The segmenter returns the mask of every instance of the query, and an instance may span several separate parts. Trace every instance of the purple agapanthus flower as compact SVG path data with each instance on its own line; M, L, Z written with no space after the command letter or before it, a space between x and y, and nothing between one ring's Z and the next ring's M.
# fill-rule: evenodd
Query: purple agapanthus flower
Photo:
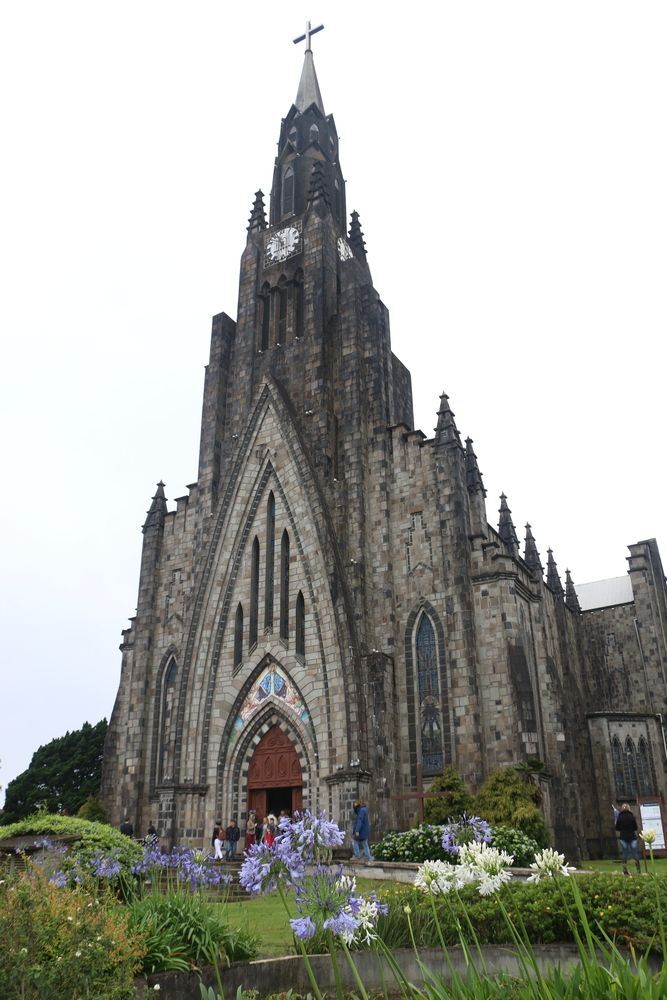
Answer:
M59 888L63 888L67 885L68 879L66 874L61 870L52 875L49 879L50 883L55 885Z
M316 925L313 919L309 916L295 918L290 919L290 924L297 938L303 941L310 939L316 934Z
M274 892L279 881L288 886L299 882L303 877L305 869L304 861L298 851L292 849L289 837L279 835L271 846L264 844L253 844L246 853L244 862L239 873L239 880L246 890L254 894Z
M477 816L468 816L464 813L458 821L451 821L443 828L442 843L443 849L452 854L458 854L461 848L466 844L474 842L479 843L490 843L492 838L492 831L490 825L484 820Z
M325 930L330 930L335 935L342 938L346 943L350 943L353 939L359 927L359 920L344 910L325 920L323 926Z
M122 862L116 858L100 856L96 856L91 859L91 866L96 877L112 879L119 875L122 869Z

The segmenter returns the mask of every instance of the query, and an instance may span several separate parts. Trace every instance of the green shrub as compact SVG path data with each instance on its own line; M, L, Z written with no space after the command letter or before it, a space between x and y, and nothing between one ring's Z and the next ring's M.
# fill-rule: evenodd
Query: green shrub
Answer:
M208 903L200 895L182 891L144 897L133 901L128 905L130 929L139 934L144 943L143 971L147 974L166 971L185 971L203 964L250 960L258 954L256 940L248 931L231 928L225 919L219 905Z
M376 860L399 862L421 863L426 860L444 860L455 861L454 857L442 849L443 826L439 825L424 824L423 826L407 831L386 834L380 842L373 845L373 854Z
M649 947L659 949L656 909L656 891L660 896L663 913L667 904L667 879L637 878L624 879L601 875L576 875L576 880L586 914L592 928L607 934L619 944L641 951ZM515 922L523 923L531 943L548 943L574 940L567 912L581 933L582 926L572 902L571 886L568 879L548 879L535 884L517 882L506 887L501 895ZM460 919L465 934L467 925L462 913L464 906L481 943L510 943L509 933L496 896L482 897L473 885L460 891L460 898L454 893L435 900L446 944L456 944L460 940L455 918ZM381 900L391 905L388 915L380 918L377 931L389 947L411 947L411 942L404 906L409 903L413 930L420 947L439 946L430 899L412 887L400 888L396 887L379 893ZM566 909L561 891L567 901Z
M447 767L441 776L436 777L430 786L429 791L443 793L447 793L437 798L425 799L424 816L426 823L435 824L444 824L450 819L454 820L464 813L470 813L472 805L472 797L468 794L462 779L453 767Z
M77 817L85 819L94 822L108 823L106 812L100 800L91 794L77 811Z
M492 842L493 846L510 854L514 857L514 865L518 867L527 867L534 861L535 855L540 849L538 842L525 834L522 830L502 825L492 827Z
M533 782L524 778L512 766L491 772L474 799L474 807L476 812L494 826L499 824L517 828L533 839L542 847L548 845L549 841L545 823L538 806L540 794Z
M94 822L79 818L42 813L38 813L26 819L2 828L2 839L23 836L33 836L37 839L54 836L64 836L77 838L70 846L68 854L63 860L63 869L67 870L79 861L85 864L94 856L102 854L118 858L128 873L132 864L143 857L143 847L139 844L106 823Z
M129 936L128 915L111 899L100 902L83 889L63 890L50 883L44 873L31 869L19 876L0 882L0 995L4 998L20 998L24 1000L60 1000L78 997L94 997L98 1000L129 1000L135 996L133 978L139 965L143 946L139 935Z

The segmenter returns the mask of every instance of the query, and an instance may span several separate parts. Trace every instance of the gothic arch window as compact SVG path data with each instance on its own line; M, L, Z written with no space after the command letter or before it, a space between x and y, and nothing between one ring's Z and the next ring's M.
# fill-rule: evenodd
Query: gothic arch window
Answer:
M259 577L260 545L257 535L253 541L251 559L251 581L250 604L249 635L249 648L251 649L257 644L258 630L259 598Z
M270 342L270 287L268 283L265 283L262 288L260 296L260 350L264 351L268 350Z
M286 641L289 637L289 588L290 566L290 541L287 529L282 533L281 545L280 586L280 637Z
M625 741L624 748L624 780L626 797L635 797L637 793L636 755L634 741L628 736Z
M425 776L441 773L444 767L443 740L438 656L435 629L429 616L424 612L417 620L414 636L417 683L417 700L421 746L422 770Z
M173 781L176 713L176 690L177 666L175 658L172 656L167 663L162 674L160 704L160 725L159 782L165 782Z
M281 196L282 216L293 214L294 210L294 199L295 177L293 167L289 165L283 170L282 181L282 189Z
M236 612L234 638L234 669L238 668L241 664L243 659L243 610L242 605L239 601Z
M309 142L319 142L319 130L318 125L314 123L310 126L309 135Z
M276 339L276 345L282 345L287 342L288 326L288 292L287 283L285 277L281 276L276 294L277 298Z
M614 736L611 742L612 765L616 798L621 799L627 797L625 787L625 776L623 762L623 752L619 738Z
M295 651L297 656L305 657L305 604L302 592L299 591L296 602L295 617Z
M649 796L655 793L652 764L649 747L644 737L640 737L638 743L636 759L637 785L637 794L641 796Z
M264 630L271 630L273 626L274 580L275 534L275 500L273 492L270 492L267 501L266 524L265 590L264 599Z

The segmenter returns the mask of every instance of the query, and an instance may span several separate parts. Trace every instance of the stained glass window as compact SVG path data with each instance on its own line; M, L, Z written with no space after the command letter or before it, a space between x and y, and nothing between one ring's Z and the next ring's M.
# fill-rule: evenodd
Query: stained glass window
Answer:
M435 632L430 618L425 613L419 620L415 641L417 669L417 680L423 775L429 775L441 773L444 767L440 697L439 668Z

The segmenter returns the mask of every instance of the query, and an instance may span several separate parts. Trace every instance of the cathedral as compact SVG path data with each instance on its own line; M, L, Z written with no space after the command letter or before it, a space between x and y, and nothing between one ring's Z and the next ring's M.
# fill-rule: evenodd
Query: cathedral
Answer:
M521 547L506 496L501 496L498 527L489 524L484 486L471 439L462 440L447 394L440 397L434 437L414 428L410 372L391 351L389 314L372 281L358 212L348 215L336 123L325 109L314 66L310 27L296 99L282 122L267 214L261 190L255 196L241 258L237 318L214 316L204 392L197 480L170 510L159 482L144 524L137 610L123 636L121 678L105 747L102 795L112 823L129 814L140 833L154 820L164 843L207 844L213 822L284 810L323 810L349 829L355 798L369 802L374 837L412 824L431 780L452 764L474 791L492 769L539 761L535 776L553 842L571 857L595 857L614 849L611 801L648 802L660 815L666 788L667 589L655 539L630 544L627 576L576 588L567 570L562 579L551 551L543 564L529 524Z

